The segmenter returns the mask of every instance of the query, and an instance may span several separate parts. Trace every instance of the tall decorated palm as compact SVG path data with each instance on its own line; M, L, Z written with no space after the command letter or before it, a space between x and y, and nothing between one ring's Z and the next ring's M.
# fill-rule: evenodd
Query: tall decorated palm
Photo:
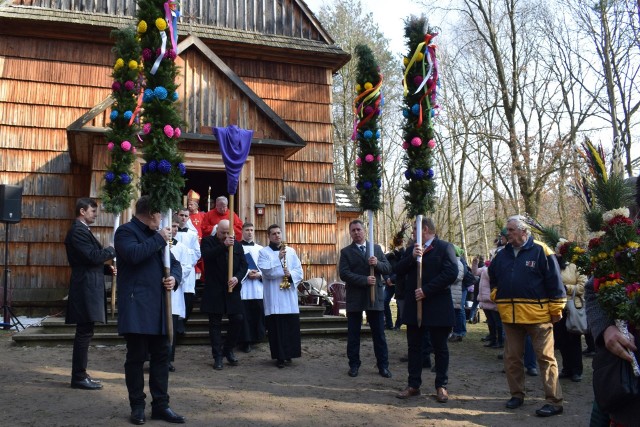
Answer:
M417 243L422 244L422 215L434 211L434 197L435 189L433 163L435 144L433 122L438 107L436 103L436 91L438 83L438 63L436 57L436 47L432 39L438 34L429 29L426 17L410 17L405 24L405 36L408 55L403 59L404 71L403 85L404 89L404 100L403 115L405 119L403 127L403 140L405 175L407 182L404 186L406 207L409 217L416 218ZM421 258L418 258L418 286L420 286L422 273ZM418 303L418 326L422 320L422 305Z
M141 188L143 194L149 195L151 208L164 214L163 225L171 225L171 211L181 205L182 191L186 169L178 145L184 124L177 107L178 96L176 80L179 70L175 63L177 55L177 31L178 3L173 1L149 0L138 0L138 20L137 30L139 35L146 87L143 92L141 115L142 121L143 157L146 162L142 169ZM169 342L172 342L171 296L167 292L167 323ZM170 247L165 248L165 275L169 276L170 260Z
M114 215L114 233L119 225L121 212L128 208L134 196L134 179L133 166L136 156L136 146L138 127L137 123L133 120L137 96L140 90L141 82L140 49L136 34L136 30L132 28L113 30L112 35L116 42L113 51L116 59L112 73L112 96L115 101L111 109L109 129L106 134L107 142L107 149L110 154L110 163L105 174L101 197L104 210ZM111 315L114 316L116 296L116 279L114 275L111 297Z
M358 170L356 187L359 194L359 203L361 208L367 212L369 237L369 256L373 256L374 252L373 241L373 220L374 212L380 209L380 196L382 167L381 162L382 158L379 141L380 137L380 131L378 127L378 120L383 102L381 87L383 79L379 72L379 67L370 48L365 45L357 45L355 51L358 61L356 81L356 89L357 95L354 101L355 124L353 138L358 145L356 163ZM371 304L375 304L375 287L371 286L370 291Z

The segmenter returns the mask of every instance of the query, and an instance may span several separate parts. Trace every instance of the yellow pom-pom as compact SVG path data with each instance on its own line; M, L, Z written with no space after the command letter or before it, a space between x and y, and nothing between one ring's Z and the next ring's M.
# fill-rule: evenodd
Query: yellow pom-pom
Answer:
M163 18L157 18L155 22L155 24L157 28L159 31L163 31L166 29L167 25L167 23L165 19Z
M360 84L356 84L355 89L356 93L360 93L362 89L361 85Z
M145 33L147 30L147 23L143 20L141 20L138 24L137 28L137 32L140 33Z
M118 58L115 63L114 68L116 70L118 70L124 66L124 60L122 58Z
M364 85L365 90L368 90L372 88L373 86L370 82L366 82Z
M138 68L138 64L137 61L133 60L130 60L128 64L130 70L136 70Z
M416 56L416 60L418 61L422 61L424 58L424 54L421 52L419 52Z
M408 59L410 58L404 57L403 59L403 63L405 67L408 65L410 60Z

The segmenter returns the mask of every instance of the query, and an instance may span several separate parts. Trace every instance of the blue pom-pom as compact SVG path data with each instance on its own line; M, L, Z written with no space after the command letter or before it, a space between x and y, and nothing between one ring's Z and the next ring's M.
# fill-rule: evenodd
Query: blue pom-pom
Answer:
M435 109L431 109L431 117L435 117L436 113Z
M157 161L155 160L151 160L148 164L148 171L151 172L155 172L157 168Z
M367 190L371 189L372 187L372 183L368 181L365 181L363 184L364 189Z
M380 188L381 188L382 184L382 183L381 179L377 179L376 182L377 187Z
M179 99L179 96L177 92L173 92L172 95L171 99L175 102L176 101Z
M125 121L126 120L130 120L133 114L131 111L126 111L124 114Z
M109 171L105 173L105 179L107 183L112 183L115 178L115 176L113 172Z
M119 114L117 110L112 110L112 112L110 114L110 119L113 121L117 119L118 115Z
M180 175L183 176L186 174L186 165L183 163L178 163L178 168L180 172Z
M123 173L118 177L120 177L120 181L125 185L130 183L131 182L131 178L128 174L124 173Z
M411 171L408 169L407 169L404 174L405 178L409 180L411 177Z
M405 118L409 118L409 116L410 114L408 109L403 109L402 113Z
M418 104L416 104L412 106L411 110L414 115L418 116L420 113L420 105Z
M159 162L157 167L159 172L163 173L164 174L169 174L171 171L172 166L170 162L164 159Z
M378 140L381 136L381 134L380 130L376 130L376 137Z
M434 173L433 169L428 169L427 173L427 177L430 179L432 179L434 177Z
M143 175L147 173L148 169L148 165L147 164L143 164L141 170L141 171Z
M425 174L423 170L421 169L416 169L415 172L415 177L417 180L421 180L423 179Z
M161 100L166 99L168 94L166 89L164 87L160 86L159 86L155 88L153 92L156 98L161 99Z
M368 130L366 130L363 135L365 139L369 139L372 138L373 134L372 131Z
M360 190L362 188L362 184L359 180L356 184L356 189Z
M145 89L143 96L143 102L150 102L153 100L154 96L154 91L150 89Z

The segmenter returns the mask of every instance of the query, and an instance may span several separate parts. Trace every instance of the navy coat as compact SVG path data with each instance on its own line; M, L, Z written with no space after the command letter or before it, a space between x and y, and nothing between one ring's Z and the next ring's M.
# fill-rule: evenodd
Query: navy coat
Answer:
M200 312L220 314L238 314L244 311L240 293L242 280L246 275L249 268L242 244L235 240L233 248L233 276L238 279L238 283L230 294L227 290L229 249L214 235L205 237L201 240L201 252L205 268L205 286L200 308Z
M166 335L165 300L166 291L163 284L164 272L163 253L167 243L157 231L152 230L135 217L130 222L122 225L117 229L114 240L117 257L118 279L118 331L120 335L129 333L155 335ZM171 253L170 275L176 279L176 289L179 285L182 273L180 264Z
M65 237L65 245L69 264L71 268L71 275L65 323L69 324L80 323L99 322L106 323L106 312L105 283L104 279L105 269L104 262L115 257L115 249L111 247L104 248L91 232L87 225L76 219Z
M383 311L384 307L384 290L385 286L382 280L382 275L390 274L392 270L391 266L379 245L374 245L374 255L378 261L377 265L373 271L376 277L375 294L375 303L371 306L370 297L370 287L367 282L368 277L370 274L370 266L368 263L369 253L363 254L357 244L353 243L342 249L340 253L339 270L340 279L345 282L346 296L346 312L359 312L367 310L378 311ZM364 244L368 249L368 244Z
M421 287L426 297L422 300L423 308L423 319L422 324L426 326L455 326L455 313L452 300L450 287L458 277L458 264L453 245L448 242L434 238L431 249L422 256L422 282ZM397 275L406 274L405 289L405 302L402 320L406 324L417 325L417 302L415 298L415 291L417 287L417 263L413 253L413 247L406 249L405 255L397 264L396 269Z

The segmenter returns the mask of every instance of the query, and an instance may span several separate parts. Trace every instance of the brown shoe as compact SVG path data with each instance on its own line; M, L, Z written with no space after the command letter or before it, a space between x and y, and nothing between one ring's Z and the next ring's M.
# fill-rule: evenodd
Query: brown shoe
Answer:
M436 396L436 400L440 403L446 403L448 400L448 394L447 390L443 387L438 387L437 390Z
M401 399L407 399L411 397L417 396L421 394L420 389L412 388L413 387L408 387L396 395L396 398Z

